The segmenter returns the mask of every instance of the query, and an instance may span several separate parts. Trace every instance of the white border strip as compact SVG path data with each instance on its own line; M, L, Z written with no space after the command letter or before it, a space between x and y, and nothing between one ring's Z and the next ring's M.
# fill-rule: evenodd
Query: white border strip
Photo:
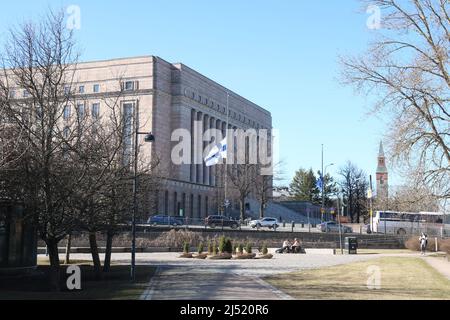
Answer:
M155 272L151 278L151 280L149 281L147 289L142 293L139 299L140 300L152 300L152 297L154 293L155 284L161 272L161 268L162 267L158 266L155 271Z

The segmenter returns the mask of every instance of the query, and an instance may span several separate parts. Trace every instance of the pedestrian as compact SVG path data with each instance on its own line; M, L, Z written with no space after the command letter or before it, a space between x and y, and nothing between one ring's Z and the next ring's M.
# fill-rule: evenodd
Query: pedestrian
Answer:
M427 234L426 234L422 232L422 233L419 239L421 251L421 254L424 255L426 254L426 251L428 240Z

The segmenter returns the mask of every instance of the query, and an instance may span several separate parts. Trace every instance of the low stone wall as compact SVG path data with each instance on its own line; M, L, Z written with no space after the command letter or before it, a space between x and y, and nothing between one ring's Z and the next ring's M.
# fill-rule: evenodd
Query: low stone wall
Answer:
M249 242L255 247L260 247L263 243L270 247L276 248L281 247L283 240L288 240L293 241L294 238L298 238L305 248L338 248L340 244L339 234L323 233L311 233L305 232L297 233L273 231L238 231L228 230L223 232L220 230L203 229L201 230L191 230L182 236L195 247L201 241L205 243L211 239L216 239L223 235L239 242L245 243ZM344 245L345 237L350 236L355 236L358 240L358 244L359 248L387 249L400 249L404 248L404 242L402 238L391 235L346 234L342 236L342 244ZM137 234L137 247L141 248L156 247L180 247L183 240L177 239L178 245L173 245L174 241L172 238L179 237L173 233L171 237L167 231L158 231L154 230L147 232L141 232ZM131 237L130 233L122 233L114 238L113 247L129 247L131 242ZM72 237L72 247L89 247L88 238L86 234L80 234ZM105 236L99 233L98 238L98 247L106 247ZM64 240L59 243L61 247L65 246L66 241ZM44 247L42 241L39 246Z

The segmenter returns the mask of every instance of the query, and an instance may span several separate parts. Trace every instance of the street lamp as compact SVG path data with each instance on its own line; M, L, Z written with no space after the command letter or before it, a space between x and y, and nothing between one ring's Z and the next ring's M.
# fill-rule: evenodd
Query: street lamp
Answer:
M137 181L138 159L138 155L139 149L138 145L139 141L139 135L145 135L144 142L151 143L155 141L154 135L150 132L139 132L139 102L137 102L135 109L135 131L134 156L133 191L133 203L132 226L132 236L131 259L131 279L134 283L136 276L135 268L136 266L136 218L138 209L137 198Z
M325 181L326 171L328 167L336 165L333 163L331 163L326 166L322 173L322 207L322 223L323 221L323 216L325 209L325 197L324 193L325 185Z

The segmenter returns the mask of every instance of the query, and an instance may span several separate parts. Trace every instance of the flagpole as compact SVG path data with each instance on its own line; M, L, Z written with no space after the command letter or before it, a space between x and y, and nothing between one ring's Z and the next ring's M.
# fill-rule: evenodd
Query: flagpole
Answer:
M228 185L227 180L228 176L227 171L227 158L225 159L224 166L225 170L224 177L224 215L227 216L227 203L228 205L227 198L227 189ZM229 138L227 137L227 133L229 122L229 93L227 90L227 94L226 113L226 123L225 134L225 138ZM227 144L227 154L228 152L228 142Z
M325 222L323 221L324 215L324 171L324 146L322 143L322 166L321 177L322 189L322 201L321 218L322 222Z

